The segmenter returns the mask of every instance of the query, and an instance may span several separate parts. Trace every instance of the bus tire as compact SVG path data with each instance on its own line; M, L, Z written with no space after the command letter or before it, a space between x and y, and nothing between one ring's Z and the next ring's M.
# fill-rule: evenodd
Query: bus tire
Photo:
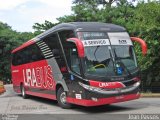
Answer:
M66 93L62 87L60 87L57 92L57 99L59 106L65 109L67 109L71 108L71 104L67 103L66 100Z
M21 94L24 99L26 99L28 96L26 93L25 89L23 85L21 85Z

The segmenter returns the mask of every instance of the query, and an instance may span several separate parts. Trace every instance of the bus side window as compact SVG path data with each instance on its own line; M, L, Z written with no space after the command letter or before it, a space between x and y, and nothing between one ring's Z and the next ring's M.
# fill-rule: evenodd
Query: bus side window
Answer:
M49 36L43 39L43 40L48 46L52 52L54 57L56 57L54 58L60 57L61 52L59 51L61 50L58 38L57 34L53 34Z
M23 56L24 58L23 53L23 51L18 51L15 53L13 53L12 64L15 66L20 65L24 63Z
M68 47L68 42L66 41L68 38L72 38L76 37L73 30L66 30L62 31L58 33L60 37L61 41L62 44L64 48Z
M30 46L27 48L26 54L26 58L27 57L31 57L27 60L27 58L25 59L28 61L25 62L32 62L39 61L44 59L44 57L41 53L40 49L39 48L36 44L34 44Z
M65 60L64 59L61 48L57 34L53 34L49 36L43 39L43 40L48 46L52 52L54 57L56 60L59 67L61 71L61 72L65 72L66 70L63 69L66 68Z
M14 65L14 66L18 65L17 58L17 52L15 53L13 53L12 58L12 65Z
M78 56L77 49L76 48L72 48L70 53L71 65L71 69L75 72L79 74L80 74L80 65Z
M61 54L59 49L52 49L52 52L55 58L60 58L60 56Z
M15 53L14 52L13 57L12 64L16 66L17 65L19 65L23 63L23 58L21 54L21 51L19 51Z
M76 73L79 74L80 74L79 60L77 51L76 46L74 43L67 42L67 39L70 38L74 38L76 37L73 30L63 30L65 31L61 31L57 34L59 34L62 45L64 50L65 56L67 60L67 63L71 70Z

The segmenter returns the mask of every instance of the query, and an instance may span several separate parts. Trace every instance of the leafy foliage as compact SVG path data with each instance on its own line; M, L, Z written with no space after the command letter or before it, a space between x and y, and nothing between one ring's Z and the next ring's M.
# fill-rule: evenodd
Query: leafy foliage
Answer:
M58 24L56 22L55 24L46 20L45 19L45 23L39 24L41 23L35 23L33 26L34 31L35 29L35 34L39 34L43 32L44 31L48 30L48 29L53 27L54 26Z
M0 22L0 52L1 50L0 57L0 80L2 80L6 81L10 80L10 75L11 77L10 72L11 74L10 69L11 53L12 50L17 47L24 42L33 37L33 34L31 33L19 33L15 31L12 30L11 27L6 24Z

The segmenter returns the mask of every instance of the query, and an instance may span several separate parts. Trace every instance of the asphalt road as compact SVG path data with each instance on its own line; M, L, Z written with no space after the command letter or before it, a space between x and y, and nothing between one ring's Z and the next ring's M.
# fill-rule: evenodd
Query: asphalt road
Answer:
M141 99L126 102L113 104L112 105L108 105L97 107L88 107L90 108L80 106L76 106L72 109L63 109L59 107L56 101L35 97L31 97L28 99L24 99L13 91L12 85L6 85L5 88L6 88L6 92L4 94L0 95L0 112L1 116L3 114L0 118L2 118L2 120L6 117L17 117L15 116L6 116L12 114L18 115L18 120L22 119L26 120L33 119L42 120L40 119L47 120L52 119L61 120L66 119L71 120L77 118L75 119L82 120L92 120L97 119L101 120L114 119L122 120L129 119L136 117L136 120L139 118L143 117L142 114L144 115L151 114L155 116L146 116L151 119L150 117L154 117L157 119L155 120L160 120L160 98L139 98ZM137 114L139 116L129 116L133 114ZM36 116L37 118L32 118Z

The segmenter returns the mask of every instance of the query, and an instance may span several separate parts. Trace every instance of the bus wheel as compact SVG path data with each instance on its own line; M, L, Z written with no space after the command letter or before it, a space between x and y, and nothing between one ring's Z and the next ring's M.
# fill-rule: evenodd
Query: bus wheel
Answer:
M21 85L21 93L23 98L26 99L28 97L26 93L25 89L23 85Z
M65 109L67 109L71 108L71 104L67 103L66 100L66 93L63 89L62 87L58 89L57 94L57 99L59 106Z

